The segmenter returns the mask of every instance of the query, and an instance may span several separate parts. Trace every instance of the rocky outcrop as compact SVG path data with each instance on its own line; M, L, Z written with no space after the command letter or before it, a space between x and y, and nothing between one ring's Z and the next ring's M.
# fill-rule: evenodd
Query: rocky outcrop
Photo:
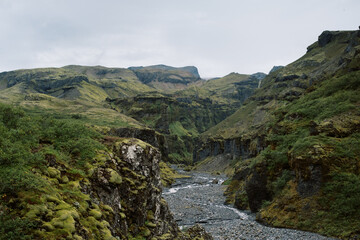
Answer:
M168 144L166 139L164 135L160 134L154 130L153 129L143 128L142 129L138 128L112 128L107 134L118 137L125 138L134 138L139 139L159 149L162 155L162 159L167 159L168 153Z
M320 47L324 47L326 45L332 40L333 36L334 36L332 32L328 31L324 31L318 38L318 42Z
M166 201L162 197L162 186L160 177L159 162L161 158L161 153L149 144L137 139L121 139L113 137L107 137L104 141L106 148L99 150L96 157L88 160L84 168L71 167L57 158L57 156L49 154L47 158L48 167L44 166L40 170L33 169L46 183L47 189L42 192L21 192L16 200L22 207L13 206L13 210L37 226L33 231L33 239L104 239L108 240L125 239L150 239L154 238L167 239L162 236L174 239L182 235L168 208Z
M123 240L130 234L133 236L142 235L148 238L152 236L159 236L168 233L175 237L178 235L179 231L166 203L161 196L161 190L162 188L160 179L159 162L161 158L161 153L149 145L131 139L129 142L115 143L112 147L112 152L104 154L105 160L104 165L95 169L90 181L90 185L84 187L84 192L90 195L91 201L99 205L105 205L111 207L112 211L103 219L109 223L109 227L113 236L120 236Z
M254 212L258 211L261 208L263 201L270 200L271 196L267 187L268 175L266 167L266 165L262 164L258 164L256 167L251 169L249 174L250 174L245 182L245 188L247 196L250 209Z
M213 240L213 237L205 231L205 230L201 225L197 224L196 225L192 227L187 230L187 234L188 234L190 238L188 239L199 239L199 238L203 240Z
M240 138L226 139L218 138L214 139L212 138L208 139L206 143L199 143L201 149L194 151L193 157L194 155L193 161L198 162L203 160L210 156L216 156L222 154L230 154L231 159L240 159L245 160L255 156L262 150L266 147L266 144L264 136L258 136L253 139L248 136L238 137Z

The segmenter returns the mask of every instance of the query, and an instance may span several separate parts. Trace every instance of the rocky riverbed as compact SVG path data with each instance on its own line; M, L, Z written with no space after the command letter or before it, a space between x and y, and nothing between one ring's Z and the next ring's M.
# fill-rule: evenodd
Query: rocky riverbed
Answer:
M317 234L289 229L285 229L273 228L262 225L255 221L255 215L248 212L240 211L229 206L224 205L225 198L223 194L225 186L221 185L226 178L223 176L216 176L205 173L191 172L186 174L192 177L189 178L178 179L176 183L170 188L164 189L163 196L167 201L172 212L180 228L185 228L198 223L202 225L217 240L247 239L251 240L262 239L284 239L288 240L311 239L332 239Z

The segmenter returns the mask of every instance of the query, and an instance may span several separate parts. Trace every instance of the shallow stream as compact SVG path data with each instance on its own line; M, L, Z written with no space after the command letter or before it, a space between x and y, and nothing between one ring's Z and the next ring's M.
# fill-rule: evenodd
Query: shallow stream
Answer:
M223 195L225 188L222 184L226 178L223 176L213 175L205 173L193 172L183 172L183 170L178 170L180 173L191 176L191 178L178 179L174 185L170 188L165 188L163 192L163 196L167 201L172 212L180 228L185 228L193 225L197 223L201 224L217 240L247 239L251 240L258 239L292 239L296 240L303 239L330 239L317 234L289 229L272 228L262 225L255 221L255 216L249 212L241 211L229 206L224 205L225 198Z

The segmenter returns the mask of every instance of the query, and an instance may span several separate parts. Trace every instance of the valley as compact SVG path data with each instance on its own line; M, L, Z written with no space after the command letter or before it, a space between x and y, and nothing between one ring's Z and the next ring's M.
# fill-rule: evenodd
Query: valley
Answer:
M0 229L3 239L125 239L133 240L212 239L208 232L216 239L360 239L360 31L324 31L299 59L285 66L274 67L269 73L238 74L234 72L220 78L203 80L194 66L176 68L164 65L122 68L71 65L59 68L25 69L0 73ZM180 166L188 171L177 173L170 166L176 169ZM201 226L190 227L198 222Z

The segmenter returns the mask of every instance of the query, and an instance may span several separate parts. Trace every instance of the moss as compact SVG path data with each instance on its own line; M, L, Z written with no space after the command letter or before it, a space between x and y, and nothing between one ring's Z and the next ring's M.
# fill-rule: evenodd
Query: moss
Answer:
M101 219L102 215L101 211L100 211L96 209L92 209L89 211L89 215L94 217L94 218L98 220Z
M46 222L41 226L47 231L51 231L55 230L55 228L51 223L47 222Z
M60 179L60 171L57 169L53 167L48 167L47 170L48 175L52 178L55 178Z
M135 195L139 194L139 192L136 188L135 190L131 190L130 192Z
M116 240L116 238L112 236L110 229L109 231L110 224L106 221L104 219L101 223L100 238L106 240Z
M66 184L67 183L69 182L69 178L65 175L61 177L61 182Z
M67 203L63 201L60 201L60 205L59 203L55 208L55 210L56 210L71 209L73 207Z
M173 235L169 233L167 233L162 235L156 238L159 240L168 240L173 239Z
M118 140L118 141L115 145L117 148L122 147L124 143L128 145L137 145L142 148L145 149L149 147L155 148L149 144L139 139L133 138L122 138Z
M109 182L116 184L121 184L122 182L122 178L118 173L118 172L112 169L108 168L106 169L109 173L110 171L110 177Z
M94 217L90 216L86 218L81 218L80 221L81 225L85 227L89 233L95 236L99 236L100 234L99 229L103 228L101 222L95 219Z
M39 216L41 215L45 215L48 211L46 205L41 204L43 205L31 205L29 206L30 210L29 209L25 216L26 217L30 219L35 219Z
M178 173L174 170L169 167L165 162L161 161L159 162L161 181L163 186L169 186L175 182L175 179L180 178L186 178L191 176L183 175Z
M125 177L124 176L123 180L129 183L131 187L135 187L136 185L136 184L133 179L132 179Z
M149 237L151 235L151 231L147 228L144 228L142 231L141 235L145 237Z
M108 205L101 205L100 207L107 212L114 213L114 211L112 207Z
M69 210L60 210L56 212L56 216L57 216L62 219L69 217L67 216L72 216L73 218L77 220L79 219L79 215L77 211L75 209L71 209Z
M140 186L136 187L138 188L136 189L141 191L147 188L148 184L147 182L143 182Z
M156 224L149 221L147 221L146 220L145 225L151 228L155 228L157 225Z
M84 215L85 214L88 212L89 206L88 202L86 201L80 201L79 203L80 205L78 209L80 213Z
M73 238L76 240L82 240L84 239L80 236L76 234L72 236L74 237Z
M71 233L75 232L75 222L74 218L70 215L69 214L65 214L58 217L59 218L54 218L51 220L51 224L56 228L60 228L69 233Z
M152 210L149 210L147 213L147 220L151 221L155 219L154 214Z

